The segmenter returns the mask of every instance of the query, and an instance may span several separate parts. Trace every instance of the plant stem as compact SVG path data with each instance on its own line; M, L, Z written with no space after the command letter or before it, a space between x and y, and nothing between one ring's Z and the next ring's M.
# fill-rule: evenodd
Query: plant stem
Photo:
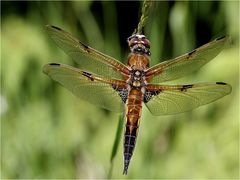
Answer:
M148 18L149 11L151 6L152 6L153 2L152 0L144 0L142 7L141 13L141 17L139 21L137 29L136 28L133 34L143 34L143 29L145 25Z
M119 115L119 118L118 125L116 133L114 142L111 155L110 162L110 167L107 178L110 179L111 179L113 167L114 165L114 160L116 156L119 145L120 140L121 138L123 126L124 119L124 115Z

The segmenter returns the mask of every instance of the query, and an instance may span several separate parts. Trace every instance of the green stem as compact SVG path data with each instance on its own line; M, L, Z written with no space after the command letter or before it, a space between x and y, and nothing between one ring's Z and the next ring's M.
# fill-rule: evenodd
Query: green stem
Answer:
M153 1L151 0L144 0L142 7L141 13L141 17L138 24L137 31L136 28L133 34L143 34L143 29L146 23L148 16L151 5L152 7Z
M122 131L123 127L124 117L123 115L119 115L119 120L117 129L114 142L111 155L110 162L110 167L107 178L110 179L111 179L112 175L112 172L114 164L114 160L116 156L119 145L120 139L121 139Z

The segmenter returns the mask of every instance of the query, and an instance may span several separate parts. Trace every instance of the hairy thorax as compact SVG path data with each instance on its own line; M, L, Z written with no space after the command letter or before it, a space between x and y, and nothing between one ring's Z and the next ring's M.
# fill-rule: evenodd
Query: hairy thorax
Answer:
M130 76L128 80L127 81L128 85L129 85L133 88L135 88L140 89L146 85L145 75L145 71L149 66L149 61L148 57L142 54L139 54L131 53L128 58L128 66L129 66L131 70L130 71Z

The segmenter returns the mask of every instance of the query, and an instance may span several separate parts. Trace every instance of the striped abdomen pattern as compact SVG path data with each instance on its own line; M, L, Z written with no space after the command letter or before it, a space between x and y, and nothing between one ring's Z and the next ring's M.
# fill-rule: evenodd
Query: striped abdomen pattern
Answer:
M138 130L140 119L142 107L142 103L143 95L142 91L139 89L132 88L129 93L127 102L126 103L126 118L127 118L125 130L124 141L124 169L123 174L127 174L128 167L132 156L136 141Z

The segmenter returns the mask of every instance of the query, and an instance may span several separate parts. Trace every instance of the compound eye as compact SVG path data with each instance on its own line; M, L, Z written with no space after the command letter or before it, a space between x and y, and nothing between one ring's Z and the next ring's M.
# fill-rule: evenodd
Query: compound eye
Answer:
M147 48L150 48L150 41L149 40L145 38L145 39L142 40L143 45Z
M131 40L130 38L129 45L131 47L132 47L140 42L139 41L137 38L132 38Z

